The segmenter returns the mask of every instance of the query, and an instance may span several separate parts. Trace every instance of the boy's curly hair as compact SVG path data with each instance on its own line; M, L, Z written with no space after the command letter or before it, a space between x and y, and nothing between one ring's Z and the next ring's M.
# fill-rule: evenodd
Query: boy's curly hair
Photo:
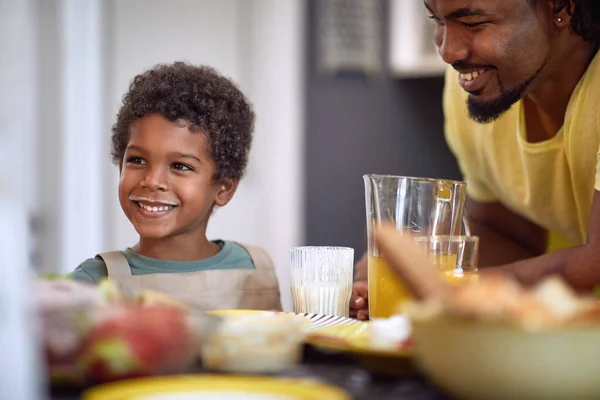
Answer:
M123 96L123 104L117 115L117 120L112 129L112 156L114 164L118 164L122 161L129 139L131 126L134 121L147 115L157 113L171 121L186 123L192 132L201 132L207 135L210 145L210 152L216 165L215 179L239 179L243 176L248 160L248 155L251 145L255 117L251 106L240 90L228 79L220 75L212 68L204 66L195 66L182 62L176 62L172 64L160 64L134 78L127 93Z

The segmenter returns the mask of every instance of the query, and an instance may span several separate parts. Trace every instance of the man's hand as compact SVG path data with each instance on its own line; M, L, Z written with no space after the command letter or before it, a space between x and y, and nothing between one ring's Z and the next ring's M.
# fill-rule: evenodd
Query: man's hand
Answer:
M350 316L357 319L362 320L367 320L369 316L368 305L368 286L367 281L360 281L354 283L350 303Z

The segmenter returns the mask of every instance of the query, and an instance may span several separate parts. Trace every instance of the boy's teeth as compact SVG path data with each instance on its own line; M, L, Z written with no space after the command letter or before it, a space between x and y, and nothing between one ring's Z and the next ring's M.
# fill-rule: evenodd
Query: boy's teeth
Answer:
M138 203L140 206L142 208L149 211L156 212L163 211L167 211L173 208L173 206L148 206L141 203Z

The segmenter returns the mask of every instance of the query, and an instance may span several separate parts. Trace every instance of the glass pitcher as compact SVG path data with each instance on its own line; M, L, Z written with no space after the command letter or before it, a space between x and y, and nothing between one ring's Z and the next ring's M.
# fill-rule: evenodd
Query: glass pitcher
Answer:
M415 235L431 236L436 235L460 236L464 222L465 233L469 234L469 229L463 217L466 195L466 186L465 182L426 178L420 178L386 175L364 175L368 243L368 271L369 313L372 318L387 318L396 313L402 303L412 298L403 284L389 268L385 259L380 253L372 237L372 226L387 221L394 223L399 230L408 231Z

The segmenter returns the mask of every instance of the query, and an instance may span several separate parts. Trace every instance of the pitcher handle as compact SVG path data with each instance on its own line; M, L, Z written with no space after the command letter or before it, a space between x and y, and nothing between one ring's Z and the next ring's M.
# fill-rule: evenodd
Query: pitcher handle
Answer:
M435 196L438 202L450 202L453 197L453 187L445 182L441 181L439 181L436 186L435 190L436 190Z
M436 189L437 191L436 195L438 206L439 207L442 203L447 202L451 200L453 196L453 186L449 185L444 182L439 182ZM462 227L461 232L466 236L471 236L471 231L470 226L467 215L465 209L462 219ZM443 197L439 195L443 193Z
M470 225L468 219L468 217L465 212L462 218L462 220L463 234L466 236L472 236L471 231Z

